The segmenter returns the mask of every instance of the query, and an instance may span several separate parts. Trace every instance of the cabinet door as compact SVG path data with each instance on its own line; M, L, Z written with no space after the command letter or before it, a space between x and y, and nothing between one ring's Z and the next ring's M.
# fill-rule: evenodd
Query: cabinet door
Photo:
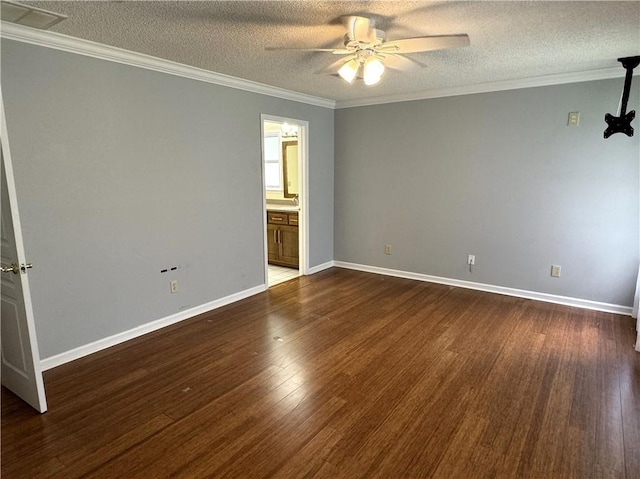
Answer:
M279 244L277 240L278 238L278 226L270 224L267 224L267 235L268 257L268 262L278 261L279 255Z
M280 234L280 262L293 266L298 267L299 263L298 227L292 226L279 226Z

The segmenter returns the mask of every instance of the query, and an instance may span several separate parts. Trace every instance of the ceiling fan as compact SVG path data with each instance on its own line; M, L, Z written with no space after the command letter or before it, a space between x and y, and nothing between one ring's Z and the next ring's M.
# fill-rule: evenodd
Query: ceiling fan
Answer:
M375 19L354 15L342 17L348 32L344 36L344 48L323 48L267 47L266 50L282 50L328 52L333 54L346 56L329 66L328 71L338 69L338 73L347 83L352 83L356 77L362 77L366 85L373 85L379 82L386 67L402 71L409 71L421 68L421 64L402 55L412 53L447 49L468 46L470 42L468 35L463 34L427 36L385 41L385 32L375 28Z

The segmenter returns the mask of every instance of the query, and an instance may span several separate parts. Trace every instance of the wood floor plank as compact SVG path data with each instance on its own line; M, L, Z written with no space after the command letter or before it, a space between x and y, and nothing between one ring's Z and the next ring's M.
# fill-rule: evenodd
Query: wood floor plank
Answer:
M483 445L482 440L483 433L489 428L490 422L488 418L479 417L467 412L457 431L450 442L433 475L435 477L448 477L452 478L475 477L477 470L483 470L485 477L509 477L502 472L501 467L500 456L490 448Z
M635 324L629 317L336 268L289 281L267 291L46 372L45 382L50 410L41 416L2 388L2 478L202 478L219 477L266 478L533 478L640 478L640 355L633 350Z
M329 427L325 427L294 455L288 458L280 468L271 475L274 479L288 479L292 477L313 477L322 470L326 463L326 458L341 436L337 431Z
M146 477L150 474L160 477L168 475L203 456L213 452L219 457L220 450L229 446L229 439L240 437L258 423L258 417L271 417L266 415L275 405L298 389L300 385L292 381L290 374L285 374L278 368L270 366L262 374L251 379L238 388L217 399L201 410L188 417L176 422L142 444L135 446L117 458L108 462L95 476L120 477L124 474L127 478Z
M57 457L66 467L66 471L65 476L67 479L84 477L88 473L103 465L107 461L116 457L132 447L144 441L174 422L173 420L164 415L160 415L140 427L132 429L123 435L115 439L102 444L95 441L86 443L81 447L63 453Z

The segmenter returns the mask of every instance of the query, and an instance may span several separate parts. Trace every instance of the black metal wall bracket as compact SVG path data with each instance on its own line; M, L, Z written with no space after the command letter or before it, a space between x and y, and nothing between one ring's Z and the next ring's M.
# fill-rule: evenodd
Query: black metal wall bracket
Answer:
M635 110L631 110L627 114L626 110L629 97L633 73L633 69L640 64L640 56L633 57L618 58L618 60L626 70L625 80L621 102L619 116L614 116L609 113L605 114L605 120L608 125L604 132L605 139L616 133L623 133L630 137L634 135L634 128L630 125L635 117Z

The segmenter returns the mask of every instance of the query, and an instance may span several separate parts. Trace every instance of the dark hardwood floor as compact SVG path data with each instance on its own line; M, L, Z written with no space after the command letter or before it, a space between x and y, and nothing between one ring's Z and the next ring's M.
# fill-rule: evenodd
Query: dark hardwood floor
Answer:
M298 278L250 298L44 373L50 411L41 416L2 388L2 478L263 478L636 478L640 477L640 355L633 350L635 330L632 318L456 288L334 268L309 277Z

